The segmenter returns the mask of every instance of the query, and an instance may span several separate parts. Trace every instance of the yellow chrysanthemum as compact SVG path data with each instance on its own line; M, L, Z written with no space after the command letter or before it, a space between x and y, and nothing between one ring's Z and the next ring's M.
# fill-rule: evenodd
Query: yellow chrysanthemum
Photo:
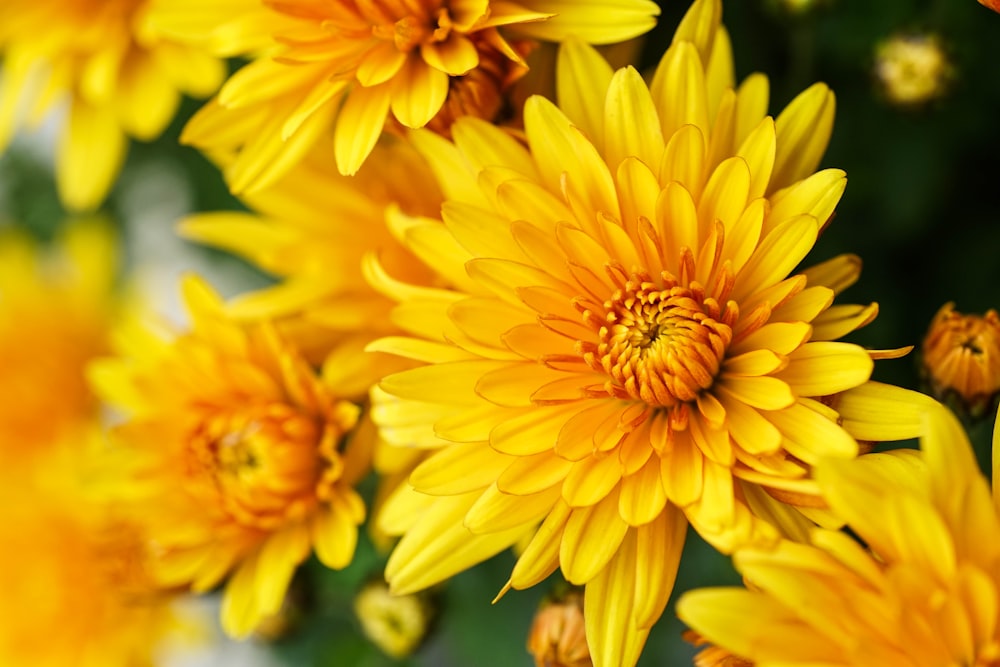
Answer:
M310 0L267 2L220 0L162 0L153 21L168 33L226 54L245 53L271 38L275 46L231 77L214 100L203 108L187 126L183 139L201 148L240 151L228 175L234 193L265 185L283 173L316 143L332 137L337 166L343 174L354 174L372 150L389 117L407 127L446 126L452 117L469 113L493 120L502 107L504 89L524 71L524 46L519 40L538 38L558 41L573 33L595 43L619 42L652 29L659 7L650 0L525 0L519 4L486 0L339 0L321 3ZM228 10L228 20L217 20Z
M99 205L112 185L126 154L128 136L147 141L159 135L175 114L182 93L206 97L220 85L226 72L222 62L193 47L185 46L150 29L144 19L147 0L5 0L0 6L0 53L3 75L0 85L0 151L23 122L35 126L56 105L68 101L67 116L59 138L56 160L56 178L62 202L71 209L90 209Z
M3 379L0 383L0 450L6 463L31 456L93 419L98 405L84 378L84 367L89 360L105 352L114 306L114 283L117 263L117 246L111 229L103 222L91 220L68 224L50 250L42 250L32 238L10 229L0 231L0 366Z
M386 355L362 355L363 347L375 338L398 331L388 319L393 302L369 287L362 274L362 258L375 251L395 275L404 276L408 282L429 283L434 275L394 237L385 221L387 210L414 215L437 215L442 197L428 167L410 146L400 141L384 141L377 146L368 162L354 178L338 174L330 157L315 151L271 186L241 197L252 212L216 212L193 215L181 223L181 234L249 259L253 264L281 280L275 286L240 295L227 304L227 313L242 321L274 320L285 338L295 343L312 361L320 362L334 349L340 358L330 364L354 366L350 384L337 387L343 396L365 398L372 383L399 365Z
M775 550L741 549L733 559L754 590L731 588L697 590L685 594L677 604L680 617L706 638L761 667L785 665L940 667L951 664L984 667L1000 664L1000 569L1000 525L995 484L993 494L977 465L967 438L955 417L941 406L929 409L921 454L908 450L865 457L853 462L828 462L817 468L816 476L830 505L871 549L871 553L843 532L816 529L811 544L781 543ZM995 456L999 433L994 430Z
M127 330L121 337L122 357L95 363L91 376L110 402L124 410L128 420L112 432L126 448L144 457L138 476L147 501L140 510L161 557L158 563L159 575L166 584L189 584L196 593L208 590L230 573L222 604L222 627L233 636L246 636L261 619L278 612L294 570L313 551L329 568L344 568L351 560L366 507L352 486L368 471L369 448L363 440L349 438L360 409L335 394L341 368L326 366L322 379L267 323L242 327L225 318L218 298L202 283L191 278L185 282L185 298L192 320L192 330L169 341Z
M857 441L911 437L920 430L912 392L869 382L873 359L865 349L834 340L871 320L876 306L830 306L835 294L858 278L857 258L842 257L790 276L833 211L846 182L839 169L812 174L828 141L834 101L826 86L816 85L794 100L776 121L766 116L767 84L758 74L733 91L731 53L718 0L700 0L692 5L648 88L634 68L614 72L592 49L576 42L565 46L559 79L561 110L543 98L530 98L524 111L526 145L486 122L462 118L453 126L454 144L428 131L412 135L445 189L444 221L413 219L402 236L454 289L413 286L395 280L374 261L368 267L372 282L402 303L392 317L413 336L383 339L370 347L426 363L382 380L372 412L385 440L408 447L439 449L410 475L410 485L388 502L379 522L389 532L405 532L387 563L386 575L396 593L423 589L530 536L507 585L525 589L559 569L572 584L586 585L585 616L593 660L599 666L634 664L671 591L688 520L717 547L728 550L751 538L774 539L778 531L753 513L804 533L802 515L773 499L766 490L818 503L809 466L824 457L853 458Z
M45 667L107 667L113 665L152 665L162 643L182 628L171 605L174 595L157 587L147 571L148 558L138 526L117 514L114 494L88 480L85 484L82 472L99 454L99 438L95 431L91 448L88 438L77 433L65 443L52 443L32 461L31 468L0 467L0 572L0 664Z

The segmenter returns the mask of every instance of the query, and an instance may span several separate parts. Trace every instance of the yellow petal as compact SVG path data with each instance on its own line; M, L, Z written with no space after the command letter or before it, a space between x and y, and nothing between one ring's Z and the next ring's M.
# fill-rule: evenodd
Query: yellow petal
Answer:
M584 597L584 613L587 638L594 667L632 667L638 659L649 633L649 629L640 629L636 621L635 606L637 561L636 532L634 528L621 542L621 546L613 559L586 586Z
M411 57L403 69L392 82L391 105L393 114L405 127L420 128L427 124L441 109L448 95L449 78L446 73L428 65L419 58Z
M480 61L479 53L472 41L460 34L453 32L442 42L431 42L422 44L420 48L421 56L425 62L433 68L451 76L463 76L479 65Z
M356 86L347 92L344 103L337 118L334 136L334 150L338 169L341 174L352 175L356 173L368 156L382 132L392 95L392 82L368 88Z
M582 585L594 578L616 554L628 530L628 526L620 517L618 511L618 493L613 493L595 506L573 509L567 521L560 547L560 561L565 578L571 583Z
M127 147L126 139L113 114L104 109L95 108L77 99L70 107L68 122L59 139L56 162L56 179L61 199L69 209L81 211L96 208L103 201L114 182L123 163Z
M555 487L530 495L509 495L500 491L495 483L484 491L469 510L464 519L465 526L474 534L502 531L522 527L533 527L545 518L560 497L560 490Z
M822 159L831 135L835 111L834 95L825 84L817 83L798 95L779 115L776 121L777 153L771 187L772 191L786 186L811 174Z
M612 68L598 51L574 36L560 44L557 60L556 81L557 101L569 119L587 135L599 150L603 149L604 131L604 112L606 93L611 82L613 73Z
M658 114L648 89L638 72L632 66L616 71L611 80L604 108L604 153L609 165L615 168L628 157L636 157L648 167L654 168L659 166L664 145Z

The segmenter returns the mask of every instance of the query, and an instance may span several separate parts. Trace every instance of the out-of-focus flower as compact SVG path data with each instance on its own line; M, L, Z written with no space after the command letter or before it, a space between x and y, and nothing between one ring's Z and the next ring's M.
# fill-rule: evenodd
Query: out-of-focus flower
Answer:
M368 253L376 253L394 275L411 282L429 284L435 275L396 239L385 218L389 212L418 216L439 214L441 195L429 168L410 146L399 140L381 141L364 167L353 177L340 176L329 157L317 149L273 185L240 197L252 212L214 212L194 215L181 222L181 234L240 256L282 281L272 287L240 295L225 305L229 315L243 322L273 320L283 336L301 349L312 362L319 363L334 349L339 353L336 366L352 365L355 371L344 374L348 384L337 387L343 396L365 398L372 383L399 364L385 355L363 354L363 347L374 338L399 331L390 320L391 300L379 294L366 283L362 273L362 258Z
M921 454L907 450L864 457L854 462L824 462L815 472L830 506L871 549L870 553L846 533L817 529L810 544L782 543L776 550L740 550L734 557L735 565L756 590L733 588L705 589L686 593L678 603L678 616L709 640L764 667L773 665L818 664L858 667L900 665L935 667L942 665L995 665L1000 659L1000 622L996 613L1000 596L1000 520L988 483L979 470L966 434L952 414L940 405L928 410ZM999 439L994 429L994 450Z
M147 141L159 135L175 114L182 92L202 97L213 93L225 77L223 63L197 49L181 44L150 29L144 20L147 0L5 0L0 5L0 56L3 60L3 78L0 87L0 151L4 148L21 124L37 125L57 104L68 103L67 116L61 128L56 159L56 178L62 202L72 210L97 208L114 182L126 153L128 136Z
M726 551L750 539L774 540L780 530L803 531L803 516L769 496L767 489L793 492L818 505L809 466L825 457L854 458L860 440L892 440L917 434L920 394L868 381L873 365L870 352L837 339L872 320L876 306L831 306L835 295L859 276L858 259L843 256L789 276L809 251L845 188L842 170L814 172L829 138L835 106L831 92L820 83L801 94L775 120L766 116L767 80L757 74L734 91L732 58L718 0L700 0L691 7L648 88L634 68L613 71L593 49L579 42L565 44L559 82L560 108L537 96L525 106L525 143L478 119L459 119L451 142L426 130L411 137L436 171L445 194L443 221L414 220L404 239L453 289L407 285L373 262L367 267L374 285L401 303L393 319L412 335L380 340L369 349L392 352L424 365L385 378L374 393L373 417L387 441L408 447L438 449L409 476L410 485L388 500L379 524L404 533L388 562L385 573L395 593L407 593L430 586L529 537L507 586L523 590L559 569L571 584L586 585L585 614L590 652L596 665L633 665L670 595L688 521L715 546Z
M904 107L921 105L942 95L946 90L952 75L952 67L939 38L932 34L911 34L894 36L880 43L876 48L875 75L882 91L891 103Z
M533 656L536 667L590 667L594 664L591 659L586 637L582 593L571 592L560 598L545 600L536 614L532 624L527 642L527 650Z
M116 305L114 284L119 254L113 229L101 220L82 220L66 225L50 249L42 249L35 239L9 228L0 231L0 364L3 379L0 383L0 446L5 466L65 441L64 435L90 423L98 411L97 401L85 381L84 368L89 360L106 352L108 335Z
M105 398L128 418L111 433L123 448L143 460L136 467L140 514L158 551L158 576L167 585L189 584L194 592L208 591L229 573L222 605L222 627L233 636L246 636L259 621L278 612L295 569L313 550L323 564L339 570L351 562L366 507L353 486L369 469L370 443L350 437L360 409L336 394L341 369L327 365L321 378L267 323L243 327L225 317L219 298L198 280L190 277L184 284L185 300L192 320L189 332L172 337L157 337L134 326L118 336L119 357L94 362L90 376Z
M152 665L161 643L182 630L181 617L172 608L173 594L158 587L147 570L148 556L139 527L118 513L121 501L112 491L118 484L94 484L86 477L103 444L98 434L75 432L67 442L53 443L35 457L30 468L0 468L0 588L0 665L107 667L111 665Z
M389 118L407 127L431 126L444 131L453 117L469 113L494 121L507 87L523 73L528 39L560 40L572 34L595 43L619 42L652 29L660 8L651 0L525 0L518 4L494 1L418 0L411 2L338 0L322 4L306 0L266 3L242 0L234 10L232 0L161 0L154 15L154 24L180 39L188 39L227 54L242 53L272 39L273 48L228 79L217 98L203 108L188 125L182 139L203 149L239 151L228 175L234 193L266 185L285 172L316 144L332 137L334 154L340 173L354 174L367 158Z
M359 591L354 600L354 612L360 623L365 636L381 650L388 655L398 659L411 655L421 644L429 631L433 617L433 609L423 594L392 595L384 581L379 580L369 582Z
M922 344L922 365L931 391L939 400L946 401L954 394L962 407L975 416L982 414L991 404L1000 388L1000 317L993 308L982 315L965 315L954 310L954 303L946 303L935 315Z
M979 0L980 4L993 10L1000 13L1000 0Z

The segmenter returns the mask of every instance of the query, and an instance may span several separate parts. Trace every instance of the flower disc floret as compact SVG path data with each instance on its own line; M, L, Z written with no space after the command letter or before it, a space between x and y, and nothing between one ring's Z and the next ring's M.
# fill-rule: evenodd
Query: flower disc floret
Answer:
M588 309L583 312L584 321L597 325L600 343L577 343L583 358L594 370L602 370L612 378L604 385L608 394L617 398L641 400L652 406L669 408L696 400L701 392L710 388L719 372L733 333L733 326L738 317L738 307L731 301L724 311L714 298L706 297L701 286L682 287L668 275L663 275L660 286L650 281L648 276L633 276L603 304L603 322Z

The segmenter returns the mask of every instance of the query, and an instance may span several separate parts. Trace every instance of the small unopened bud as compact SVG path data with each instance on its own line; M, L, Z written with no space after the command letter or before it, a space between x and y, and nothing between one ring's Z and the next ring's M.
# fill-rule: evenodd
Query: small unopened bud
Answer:
M1000 317L993 308L983 315L965 315L954 310L954 304L948 303L943 306L934 317L922 344L922 359L923 371L930 391L937 399L965 410L973 417L980 416L989 409L1000 388Z
M354 599L354 611L361 624L364 633L372 643L389 656L399 659L411 655L420 645L428 633L433 616L433 609L426 597L420 594L404 595L392 595L384 581L374 580L365 585Z
M572 591L557 599L550 599L543 603L534 618L527 642L527 650L534 658L536 667L593 667L586 638L582 594L577 591Z
M733 655L725 649L714 645L693 630L686 630L682 636L687 642L702 649L694 658L694 667L753 667L753 662Z
M935 35L927 34L896 35L880 43L876 50L875 75L885 96L891 103L905 107L919 106L942 95L946 90L952 75L952 68L940 41Z

